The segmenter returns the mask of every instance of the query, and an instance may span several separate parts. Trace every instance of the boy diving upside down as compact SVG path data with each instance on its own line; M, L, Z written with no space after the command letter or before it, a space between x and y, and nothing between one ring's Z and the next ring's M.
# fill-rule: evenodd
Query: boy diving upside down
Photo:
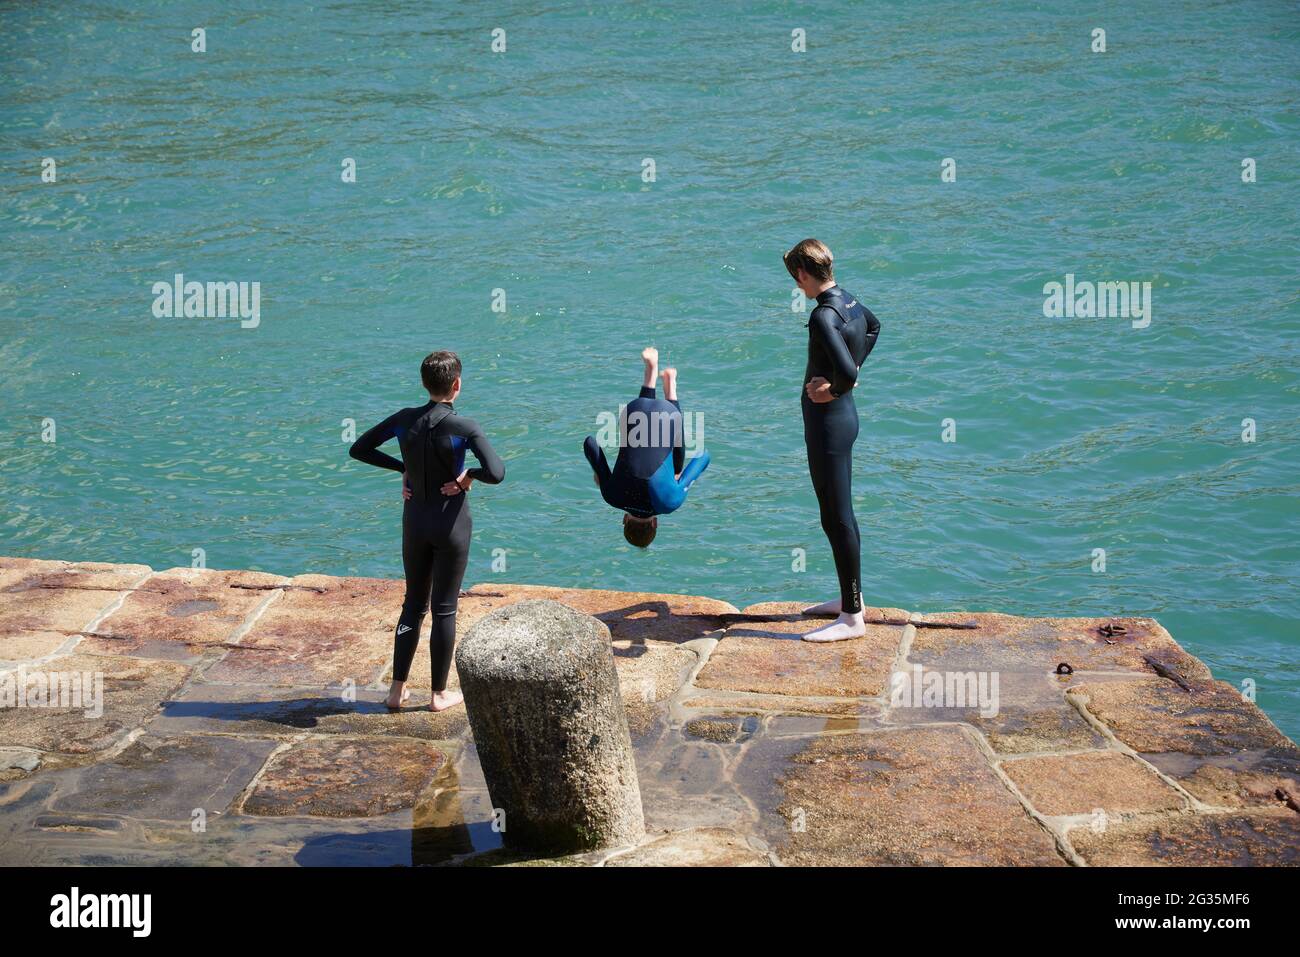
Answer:
M651 347L643 350L644 375L639 396L627 405L620 437L620 449L614 468L610 469L604 453L594 436L587 436L584 445L584 452L593 470L603 498L609 505L624 512L623 525L625 540L644 549L653 541L657 530L657 516L673 512L684 503L688 489L709 465L710 457L707 451L686 462L683 432L683 418L677 398L675 367L658 372L658 351ZM661 374L664 382L664 400L656 396L656 380Z

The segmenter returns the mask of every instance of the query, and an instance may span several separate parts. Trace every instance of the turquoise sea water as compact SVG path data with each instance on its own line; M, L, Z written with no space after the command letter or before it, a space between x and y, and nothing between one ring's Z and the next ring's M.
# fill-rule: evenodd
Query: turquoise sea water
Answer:
M1227 681L1255 680L1260 704L1292 737L1300 737L1297 479L1300 383L1296 173L1300 150L1300 12L1294 2L1006 4L675 3L640 5L0 3L0 501L0 554L188 566L195 547L216 567L399 577L397 477L348 460L343 420L362 430L401 406L420 404L418 361L433 348L455 348L466 362L460 412L479 418L509 466L506 485L474 489L475 540L468 578L705 594L734 602L831 597L836 586L806 473L798 403L807 334L779 254L808 234L833 246L839 280L873 309L885 326L857 393L862 419L855 474L867 602L925 610L961 608L1058 615L1152 614ZM701 412L713 466L644 554L623 543L617 514L600 503L579 447L598 415L633 396L645 343L679 368L684 407ZM261 321L154 318L152 285L181 272L189 279L261 283ZM1043 285L1066 278L1152 283L1151 326L1136 330L1126 318L1044 318ZM190 51L192 28L207 28L207 53ZM42 158L57 160L57 182L41 183ZM1241 182L1242 159L1257 161L1258 183ZM794 548L808 549L808 572L791 571ZM807 53L791 52L791 30L806 30ZM1096 27L1106 29L1107 53L1089 52ZM491 52L492 29L506 30L506 52ZM941 183L941 161L952 157L958 180ZM1241 441L1244 418L1256 420L1257 442ZM945 418L956 420L956 443L940 441ZM492 549L506 549L506 571L492 572ZM357 161L356 183L339 178L347 157ZM1094 548L1107 550L1106 572L1092 571ZM492 311L493 289L506 290L506 313ZM42 420L55 420L56 442L42 442Z

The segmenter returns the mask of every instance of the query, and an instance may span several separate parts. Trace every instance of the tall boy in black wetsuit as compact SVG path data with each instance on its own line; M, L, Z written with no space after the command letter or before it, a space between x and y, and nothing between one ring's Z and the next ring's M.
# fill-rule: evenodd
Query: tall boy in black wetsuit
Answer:
M877 341L881 324L871 312L834 282L831 251L817 239L806 239L784 254L785 266L805 295L818 301L810 316L808 353L802 408L810 475L818 501L822 526L831 546L840 588L840 598L804 610L807 615L837 614L836 621L803 636L806 641L828 642L860 637L866 633L861 600L860 534L852 506L852 447L860 429L852 391L858 380L858 371Z
M358 460L403 473L403 561L407 588L394 639L393 680L386 703L396 709L409 695L405 687L423 619L432 601L434 612L430 641L433 698L429 709L441 712L462 702L462 694L445 690L454 647L457 600L466 567L473 523L466 494L475 479L494 485L504 480L504 466L475 421L458 415L452 405L461 390L461 362L454 352L440 351L425 357L420 373L431 402L399 411L365 433L351 446L350 455ZM402 461L379 451L378 446L395 437L400 443ZM480 467L465 469L465 450L473 451Z

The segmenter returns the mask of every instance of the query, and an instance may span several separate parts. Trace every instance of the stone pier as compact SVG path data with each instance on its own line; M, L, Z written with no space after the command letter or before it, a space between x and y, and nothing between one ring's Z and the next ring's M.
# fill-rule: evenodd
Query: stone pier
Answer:
M633 843L555 858L503 848L464 708L428 713L428 645L422 640L412 674L413 707L391 714L383 706L402 585L396 581L0 558L0 864L713 865L1294 865L1300 862L1300 750L1232 686L1217 680L1154 620L1026 618L986 613L913 614L898 608L867 608L874 623L863 640L827 645L801 643L796 635L814 626L794 604L766 603L742 610L708 598L478 583L461 601L460 633L497 609L528 599L550 599L597 618L608 628L636 761L647 834Z

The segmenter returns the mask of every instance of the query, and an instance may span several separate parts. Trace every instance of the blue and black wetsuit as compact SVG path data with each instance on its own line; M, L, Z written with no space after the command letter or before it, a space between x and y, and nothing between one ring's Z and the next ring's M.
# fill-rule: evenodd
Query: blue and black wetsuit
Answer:
M473 523L467 494L442 495L441 486L458 478L464 468L466 450L472 451L481 466L468 470L468 477L492 485L504 480L504 465L474 420L457 415L449 402L431 402L423 406L401 410L365 433L351 447L350 456L366 463L404 473L412 495L403 505L403 561L407 590L394 638L393 680L406 681L418 642L420 627L432 601L434 609L430 649L433 691L445 691L454 647L457 601L467 562ZM379 451L378 446L395 437L400 443L402 461Z
M684 503L689 488L710 463L707 450L687 462L685 456L682 415L678 401L657 399L654 387L642 387L639 396L626 406L624 432L615 466L611 471L603 451L594 437L588 435L584 444L584 452L598 480L602 496L609 505L642 518L671 513Z
M818 376L830 381L834 401L815 404L804 391L802 401L805 439L812 482L818 501L822 526L831 546L841 593L842 613L855 613L861 610L860 534L852 506L852 449L859 432L859 419L853 395L859 369L877 342L881 324L874 315L837 285L819 294L809 322L808 360L804 383Z

